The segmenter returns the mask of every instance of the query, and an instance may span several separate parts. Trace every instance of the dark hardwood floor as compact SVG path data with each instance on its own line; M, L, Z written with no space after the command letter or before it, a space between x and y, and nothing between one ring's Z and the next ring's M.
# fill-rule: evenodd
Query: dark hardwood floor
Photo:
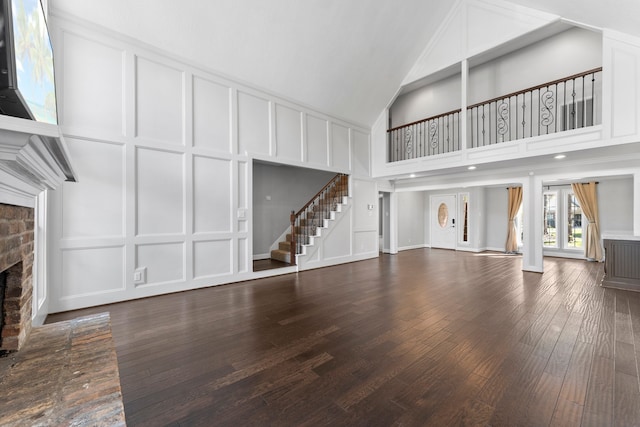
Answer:
M290 267L291 264L277 260L273 259L265 259L263 260L259 260L253 261L253 271L255 272L276 269L286 267Z
M640 293L601 288L602 264L546 257L544 274L521 272L521 257L492 253L477 254L441 250L419 249L377 259L265 279L191 291L50 316L48 322L110 310L127 422L131 426L263 426L336 425L361 426L550 426L640 426L640 389L638 371L640 355Z

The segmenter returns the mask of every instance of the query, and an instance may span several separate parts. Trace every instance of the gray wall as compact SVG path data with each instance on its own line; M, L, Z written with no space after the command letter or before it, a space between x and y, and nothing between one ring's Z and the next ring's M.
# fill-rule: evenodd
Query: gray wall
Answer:
M601 34L579 28L573 28L516 51L470 69L469 74L467 103L469 105L499 96L598 67L602 65L602 41ZM398 126L456 109L460 108L461 88L460 73L399 96L394 102L389 111L392 128Z
M508 216L508 192L505 187L494 187L486 189L485 193L486 209L486 216L484 224L486 228L486 248L492 250L497 250L504 251L506 240Z
M624 234L633 235L633 178L627 178L600 180L597 189L597 193L599 201L600 229L602 234Z
M424 192L398 192L398 249L420 245L421 246L425 244L425 211L429 208L425 204Z
M394 102L389 111L391 123L391 127L399 126L460 108L461 102L461 78L459 73L457 75L444 79L419 89L407 93L398 97Z
M269 253L270 246L286 229L290 224L290 214L292 210L299 211L335 174L331 172L254 162L253 171L253 255L261 255Z
M379 251L389 253L390 251L390 192L379 192L379 227L378 231L379 237Z
M554 80L602 66L602 41L601 34L578 28L573 28L507 55L473 68L469 71L468 103L469 105L549 81Z

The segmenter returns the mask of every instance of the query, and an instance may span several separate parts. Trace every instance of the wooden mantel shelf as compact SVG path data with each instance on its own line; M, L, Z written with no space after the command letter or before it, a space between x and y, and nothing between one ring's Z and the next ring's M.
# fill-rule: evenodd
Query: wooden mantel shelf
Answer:
M69 153L59 127L55 125L24 119L0 115L0 203L12 204L22 206L34 207L35 196L45 189L55 189L64 181L75 181L76 177L71 164Z

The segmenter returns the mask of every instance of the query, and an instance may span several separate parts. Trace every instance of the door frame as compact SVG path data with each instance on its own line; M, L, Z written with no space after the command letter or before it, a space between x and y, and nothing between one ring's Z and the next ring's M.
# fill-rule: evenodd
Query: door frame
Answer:
M431 194L429 200L429 214L430 246L432 248L439 248L444 249L457 250L458 244L458 234L457 225L458 211L458 193L450 193L448 194ZM442 247L433 245L434 237L434 220L435 222L434 214L437 215L436 211L438 207L434 206L434 198L438 198L447 197L452 197L454 201L454 206L449 206L449 214L448 223L451 219L452 214L453 216L453 232L451 232L453 244L452 247Z

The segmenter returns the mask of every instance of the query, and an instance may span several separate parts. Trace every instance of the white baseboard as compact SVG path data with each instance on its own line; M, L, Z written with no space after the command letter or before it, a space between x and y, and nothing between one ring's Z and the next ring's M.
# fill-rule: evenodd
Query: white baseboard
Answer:
M546 257L557 257L561 258L580 259L586 259L583 251L575 252L556 251L550 250L543 250L543 256Z
M461 246L463 247L458 246L455 250L462 251L476 253L480 253L486 250L485 248L476 248L465 246Z
M256 261L261 260L270 259L270 253L265 253L267 254L254 254L253 256L253 260Z
M429 247L424 244L417 244L419 245L414 245L408 246L398 247L398 251L402 251L416 249L426 248Z

